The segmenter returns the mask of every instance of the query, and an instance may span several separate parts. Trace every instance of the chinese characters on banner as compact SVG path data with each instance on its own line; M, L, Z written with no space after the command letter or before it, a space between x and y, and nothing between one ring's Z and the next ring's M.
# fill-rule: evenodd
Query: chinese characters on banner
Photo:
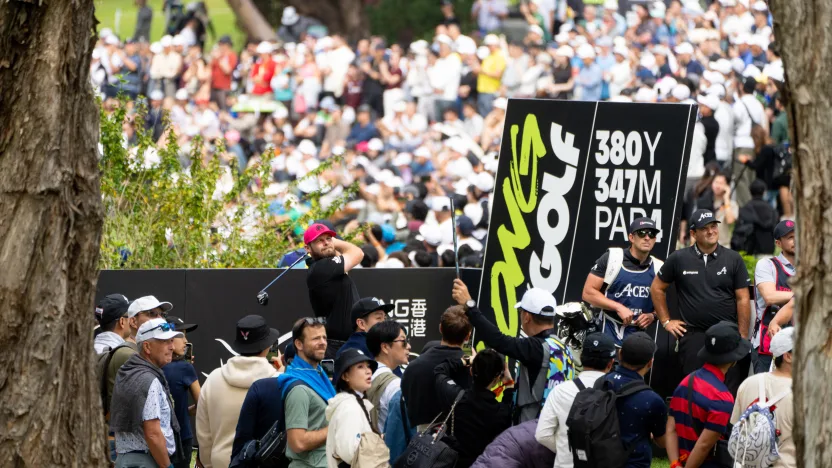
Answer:
M394 304L395 308L390 312L390 316L396 321L404 326L407 332L408 337L413 338L424 338L427 328L426 317L427 307L427 303L426 299L394 299L387 302Z

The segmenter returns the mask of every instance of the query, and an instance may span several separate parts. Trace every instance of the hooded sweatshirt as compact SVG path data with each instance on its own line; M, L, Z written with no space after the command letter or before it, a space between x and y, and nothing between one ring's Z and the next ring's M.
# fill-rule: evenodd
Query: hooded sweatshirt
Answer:
M227 467L230 463L232 447L241 407L250 386L258 379L276 376L277 371L265 358L257 357L235 356L224 365L211 372L201 389L196 416L196 433L200 451L200 459L205 468L220 467Z
M325 413L328 424L328 431L326 443L327 468L337 468L340 461L351 463L359 444L361 435L372 431L368 418L360 407L354 393L340 392L330 399ZM372 403L363 398L363 402L368 414L373 407Z

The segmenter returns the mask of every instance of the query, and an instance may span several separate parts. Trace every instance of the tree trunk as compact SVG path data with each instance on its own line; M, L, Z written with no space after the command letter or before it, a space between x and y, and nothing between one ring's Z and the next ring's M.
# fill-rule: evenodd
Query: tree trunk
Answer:
M97 159L99 116L88 78L95 23L93 0L53 1L0 1L0 266L0 457L0 467L106 467L103 417L97 389L92 355L93 305L102 218Z
M277 37L276 31L267 21L258 9L252 2L252 0L227 0L227 2L234 12L241 27L246 33L249 39L257 41L275 41Z
M294 6L299 14L316 18L328 28L330 33L336 33L344 35L350 41L356 41L360 39L369 37L369 22L365 9L366 0L285 0L286 5Z
M828 467L832 458L832 388L827 384L832 378L832 211L832 148L830 144L832 100L832 83L829 79L832 67L832 3L806 0L770 0L769 4L775 20L774 29L776 37L781 46L786 78L784 94L789 120L791 143L794 152L793 187L796 202L798 253L797 277L794 282L797 330L794 375L794 435L797 448L797 466L808 468Z

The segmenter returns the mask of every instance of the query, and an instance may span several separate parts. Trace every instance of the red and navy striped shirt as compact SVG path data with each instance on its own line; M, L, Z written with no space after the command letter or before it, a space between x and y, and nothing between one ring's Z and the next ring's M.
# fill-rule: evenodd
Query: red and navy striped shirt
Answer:
M692 416L697 420L700 431L707 429L723 434L723 439L730 435L730 419L734 404L734 398L724 383L725 375L720 369L711 364L705 364L702 368L694 372L693 393ZM679 447L680 455L689 454L693 449L698 438L692 422L688 401L688 377L684 378L674 392L671 401L669 413L674 417ZM715 466L706 462L703 467Z

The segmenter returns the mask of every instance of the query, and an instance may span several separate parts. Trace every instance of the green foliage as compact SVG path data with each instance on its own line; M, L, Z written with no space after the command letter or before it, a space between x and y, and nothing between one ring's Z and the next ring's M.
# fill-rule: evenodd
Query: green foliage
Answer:
M750 255L743 251L739 251L740 254L743 260L749 276L751 280L751 284L755 284L754 279L755 270L757 261L758 261L757 257Z
M408 42L419 39L431 39L436 26L442 22L443 18L438 0L382 0L373 5L366 7L369 18L372 34L384 37L391 42ZM455 0L454 5L454 10L461 23L461 28L464 33L472 31L475 26L471 18L471 10L474 0Z
M240 173L232 160L230 170L219 161L224 149L221 144L212 154L198 137L186 154L173 137L162 137L167 143L155 146L149 133L139 131L137 147L126 148L123 143L122 124L129 113L123 100L111 113L102 109L100 117L103 154L100 161L102 194L106 217L102 235L100 269L201 268L248 268L275 267L283 254L299 247L295 235L314 220L331 217L357 190L357 186L350 186L330 203L322 202L320 190L305 195L296 202L285 202L286 215L270 215L269 208L276 198L266 194L265 188L271 180L270 161L275 155L269 150ZM308 174L315 177L341 163L341 158L330 158ZM158 164L145 164L145 155L154 152L158 155ZM190 161L189 170L183 170L179 159L186 156ZM297 193L297 182L291 182L284 192ZM140 109L136 118L139 129L145 111ZM218 190L221 181L225 181L224 190Z

